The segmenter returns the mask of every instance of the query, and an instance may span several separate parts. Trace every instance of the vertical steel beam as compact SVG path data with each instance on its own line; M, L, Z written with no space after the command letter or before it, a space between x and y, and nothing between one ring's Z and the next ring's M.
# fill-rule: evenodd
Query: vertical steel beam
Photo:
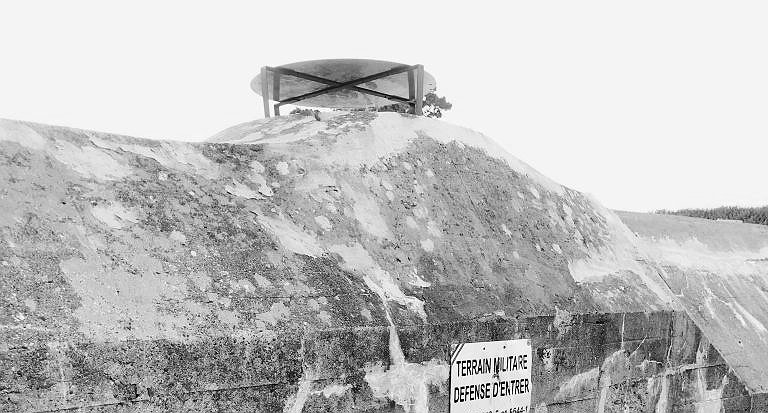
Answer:
M263 102L264 114L265 118L270 118L269 98L268 81L267 76L268 72L266 67L261 67L261 85Z
M424 96L424 66L420 64L416 66L416 82L415 107L414 114L419 115L423 115L422 108Z
M273 98L272 100L279 103L280 101L280 72L273 72ZM276 103L274 106L274 116L280 116L279 104Z
M415 113L415 79L414 70L410 70L407 72L408 78L408 86L409 92L408 96L410 109L411 114Z

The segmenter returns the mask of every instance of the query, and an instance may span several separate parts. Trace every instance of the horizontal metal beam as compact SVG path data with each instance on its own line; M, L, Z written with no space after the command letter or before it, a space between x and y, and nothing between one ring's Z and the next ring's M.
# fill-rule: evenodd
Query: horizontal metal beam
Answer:
M339 82L281 67L267 67L267 69L280 74L288 75L328 85L331 87L312 92L286 99L280 101L279 105L289 104L338 90L345 89L351 89L361 93L372 95L399 102L409 103L412 100L402 97L388 94L356 86L358 84L412 70L416 67L404 65L393 68L383 72L346 82Z
M409 103L410 101L409 99L399 96L387 94L379 92L364 88L353 88L358 92L375 96L391 100L405 103Z

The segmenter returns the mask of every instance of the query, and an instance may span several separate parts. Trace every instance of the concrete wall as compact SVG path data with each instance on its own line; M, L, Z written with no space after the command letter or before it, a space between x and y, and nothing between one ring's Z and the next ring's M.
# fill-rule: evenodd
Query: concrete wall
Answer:
M239 125L219 134L217 143L163 142L0 119L0 342L0 410L19 411L355 411L444 411L450 343L530 336L536 348L534 400L538 411L736 410L751 406L767 382L761 360L766 344L763 323L762 279L768 272L768 233L737 230L726 238L709 233L719 250L703 249L693 240L678 248L636 235L616 215L585 195L556 184L508 154L482 134L434 120L396 114L336 113L321 119L287 116ZM732 255L728 243L748 234L743 253ZM711 263L706 274L689 263ZM668 311L686 311L703 333L685 317Z
M161 340L110 343L36 343L0 351L0 411L46 412L76 410L82 412L281 412L372 412L447 412L447 376L429 378L429 372L446 373L445 369L428 369L448 361L451 343L522 338L532 338L533 405L536 412L765 412L765 397L750 395L737 377L686 314L671 312L565 315L516 319L496 317L476 321L439 324L400 329L396 332L409 367L383 394L375 375L393 371L388 326L330 329L283 335L263 340L222 338L182 344ZM409 399L411 404L398 403L398 397ZM426 404L418 406L420 390Z
M764 357L768 350L768 226L729 221L714 221L685 217L619 212L619 217L633 231L649 253L650 259L657 263L661 276L694 321L734 368L750 390L755 393L768 393L768 357Z

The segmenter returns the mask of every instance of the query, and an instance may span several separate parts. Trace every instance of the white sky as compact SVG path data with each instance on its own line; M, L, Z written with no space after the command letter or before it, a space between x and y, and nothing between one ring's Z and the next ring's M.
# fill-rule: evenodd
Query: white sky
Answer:
M421 63L437 78L438 92L455 104L443 119L482 131L546 175L570 187L592 193L610 208L645 211L661 208L712 207L725 204L762 205L768 202L768 1L622 1L440 2L288 1L258 2L130 1L32 1L0 2L0 117L49 123L151 138L201 140L229 126L262 116L261 100L248 86L262 65L277 65L308 59L350 57Z

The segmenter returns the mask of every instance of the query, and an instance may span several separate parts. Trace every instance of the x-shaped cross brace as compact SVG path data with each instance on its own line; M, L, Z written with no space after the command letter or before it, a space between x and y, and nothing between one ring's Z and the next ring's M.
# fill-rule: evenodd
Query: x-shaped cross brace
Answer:
M270 117L269 110L269 96L267 72L271 71L273 75L273 88L272 99L277 102L274 106L275 115L280 116L279 107L283 105L293 103L338 90L347 89L399 102L408 103L412 109L412 113L422 115L423 89L424 70L422 65L403 65L382 72L345 82L339 82L309 74L282 67L263 67L261 71L262 95L264 105L265 117ZM398 74L408 71L409 98L384 93L361 87L357 85L381 78ZM281 75L291 76L327 85L330 86L320 90L280 100L280 79Z

